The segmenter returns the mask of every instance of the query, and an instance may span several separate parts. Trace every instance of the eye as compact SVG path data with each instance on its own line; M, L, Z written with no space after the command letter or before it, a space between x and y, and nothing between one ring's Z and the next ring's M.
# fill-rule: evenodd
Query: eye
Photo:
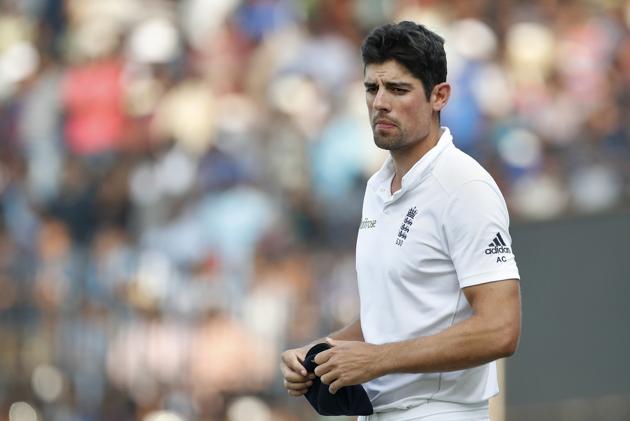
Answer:
M367 93L376 93L378 89L377 85L365 85L365 89Z
M396 87L391 89L393 93L398 95L402 95L408 92L406 91L408 90L401 88L396 88Z

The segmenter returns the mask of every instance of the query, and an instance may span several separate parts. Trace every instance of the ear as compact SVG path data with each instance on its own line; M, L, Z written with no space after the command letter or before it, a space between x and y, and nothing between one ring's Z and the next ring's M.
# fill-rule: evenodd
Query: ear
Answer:
M451 87L448 82L444 82L434 86L431 97L431 101L433 110L437 112L441 111L445 107L448 102L451 92Z

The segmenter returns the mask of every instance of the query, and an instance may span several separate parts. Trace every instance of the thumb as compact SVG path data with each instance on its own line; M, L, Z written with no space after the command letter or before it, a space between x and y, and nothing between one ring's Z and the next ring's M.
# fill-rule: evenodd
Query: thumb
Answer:
M326 337L326 341L330 346L334 347L340 344L340 341L333 339L329 337Z

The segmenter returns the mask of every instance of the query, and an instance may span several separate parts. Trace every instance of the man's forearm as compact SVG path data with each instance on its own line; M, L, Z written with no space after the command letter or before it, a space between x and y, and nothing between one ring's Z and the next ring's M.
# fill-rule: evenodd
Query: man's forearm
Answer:
M511 355L515 351L516 343L512 339L515 335L510 331L513 327L505 325L488 325L482 320L474 316L436 335L416 338L404 341L380 345L380 357L377 362L380 375L395 373L412 373L454 371L478 366L493 360Z
M514 278L465 288L464 293L474 312L472 316L434 335L415 338L399 342L377 345L377 370L382 375L392 373L414 373L452 371L470 368L504 357L511 355L515 352L520 334L521 307L519 283Z
M336 340L353 341L364 341L364 339L361 328L360 317L357 317L354 321L342 328L326 336ZM326 341L326 337L322 337L310 343L313 344L324 342Z

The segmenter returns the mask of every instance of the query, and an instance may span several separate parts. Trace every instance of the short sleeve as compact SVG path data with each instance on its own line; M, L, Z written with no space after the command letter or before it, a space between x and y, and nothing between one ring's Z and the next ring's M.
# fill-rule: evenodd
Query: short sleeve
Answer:
M507 279L520 279L512 247L512 243L509 231L509 218L505 202L497 187L485 181L468 181L451 194L443 214L442 227L448 247L450 256L454 265L461 288L479 284Z

